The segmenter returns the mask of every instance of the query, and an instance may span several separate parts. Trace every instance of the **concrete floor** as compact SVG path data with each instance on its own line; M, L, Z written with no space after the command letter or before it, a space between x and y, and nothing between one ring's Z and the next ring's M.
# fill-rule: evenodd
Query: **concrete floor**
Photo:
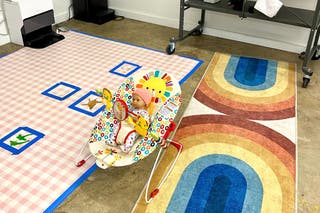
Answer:
M179 120L191 96L208 64L215 52L223 52L233 54L293 62L297 64L298 111L298 147L297 151L298 163L298 186L297 199L299 212L320 212L320 187L318 186L320 182L320 153L320 110L319 75L318 71L320 67L320 63L316 61L311 61L309 66L315 72L307 89L302 88L302 74L301 69L302 63L297 54L234 41L203 35L186 38L186 40L177 44L175 54L186 55L204 60L204 63L197 72L188 79L182 86L183 102L180 112L176 118ZM128 167L118 168L111 168L107 170L98 169L79 187L56 209L55 213L71 213L75 212L80 213L85 212L100 213L115 212L123 213L130 212L134 205L147 180L150 171L156 154L154 153L149 157ZM96 35L102 36L116 40L159 50L165 50L168 44L169 38L178 34L177 29L170 28L127 19L119 21L113 21L100 25L93 24L75 20L68 21L59 25ZM0 47L0 54L10 53L22 47L20 45L8 44Z

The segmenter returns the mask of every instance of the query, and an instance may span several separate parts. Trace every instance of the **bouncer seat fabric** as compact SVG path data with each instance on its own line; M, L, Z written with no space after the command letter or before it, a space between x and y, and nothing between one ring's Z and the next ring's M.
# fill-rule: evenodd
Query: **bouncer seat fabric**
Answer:
M134 163L150 155L161 143L161 139L167 132L176 115L181 104L181 90L178 81L168 73L157 70L147 70L143 71L140 71L132 76L127 78L118 88L113 94L111 100L111 106L118 100L125 101L130 111L131 107L132 95L135 89L140 88L144 88L149 90L153 96L149 108L151 120L146 136L141 136L136 140L131 149L126 152L119 148L119 147L114 136L115 132L119 131L119 124L120 120L115 117L112 107L108 107L106 106L93 129L88 143L91 154L96 158L96 163L99 167L104 169L113 166L126 166Z

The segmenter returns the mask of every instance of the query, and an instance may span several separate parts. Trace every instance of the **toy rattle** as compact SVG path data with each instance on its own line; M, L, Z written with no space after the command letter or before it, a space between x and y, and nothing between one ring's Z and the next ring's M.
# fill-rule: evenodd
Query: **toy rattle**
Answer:
M121 121L126 120L128 117L128 122L131 123L135 124L134 128L137 132L139 134L143 136L146 136L147 134L147 130L149 126L149 122L143 117L141 115L137 115L137 114L129 110L128 105L122 100L120 99L115 101L112 107L115 118L120 120ZM134 122L130 116L129 118L129 114L137 118Z

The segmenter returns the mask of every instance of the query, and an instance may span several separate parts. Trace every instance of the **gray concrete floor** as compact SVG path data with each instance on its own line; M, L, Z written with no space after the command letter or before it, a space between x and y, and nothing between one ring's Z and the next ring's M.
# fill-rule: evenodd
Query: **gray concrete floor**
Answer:
M175 54L186 55L204 60L204 63L197 72L188 79L182 86L183 102L180 112L175 120L179 120L189 100L208 64L215 52L221 52L240 55L257 57L292 62L297 64L298 111L298 147L297 151L298 163L297 169L298 177L297 184L298 182L297 200L299 212L320 212L320 187L318 186L320 182L320 153L320 111L319 74L320 63L317 61L311 61L309 66L315 72L307 89L301 87L302 83L302 74L301 70L302 62L296 54L264 47L203 35L190 37L182 42L177 43ZM123 213L130 212L134 205L147 180L150 171L156 154L154 153L149 157L128 167L116 168L112 168L105 170L98 169L79 187L56 209L55 213L85 213L89 212L96 213L116 212ZM160 26L128 19L118 21L113 21L100 25L74 20L68 21L59 25L96 35L102 36L116 40L159 50L165 50L168 44L169 38L178 34L177 29ZM21 46L12 44L0 46L0 54L10 53L22 47Z

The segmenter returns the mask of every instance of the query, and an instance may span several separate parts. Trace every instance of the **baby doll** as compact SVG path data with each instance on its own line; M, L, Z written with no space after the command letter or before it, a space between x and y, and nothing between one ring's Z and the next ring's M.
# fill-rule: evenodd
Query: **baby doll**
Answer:
M147 110L152 98L152 96L148 89L140 88L142 89L138 89L133 92L131 106L133 107L132 112L143 117L148 121L150 120L149 114ZM130 117L133 118L133 119L134 124L137 120L137 117Z
M118 145L123 152L129 152L133 146L135 141L139 136L138 132L134 128L137 122L137 118L140 116L144 118L143 120L148 122L144 125L149 125L150 119L150 118L149 114L147 110L152 98L152 96L149 90L143 88L139 88L134 91L132 97L131 107L132 107L130 111L134 113L136 115L134 116L130 116L124 121L120 122L119 130L118 131L115 137L115 140Z

